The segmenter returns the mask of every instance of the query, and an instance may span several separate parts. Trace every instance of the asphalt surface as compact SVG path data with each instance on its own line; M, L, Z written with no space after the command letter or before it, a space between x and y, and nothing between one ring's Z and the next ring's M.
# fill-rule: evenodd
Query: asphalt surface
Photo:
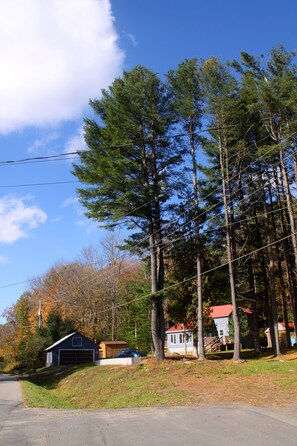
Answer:
M297 420L296 411L278 411L254 408L249 406L227 405L191 407L157 408L110 410L68 410L29 409L23 407L19 383L12 377L0 375L0 446L7 446L96 446L164 446L191 446L195 445L204 446L283 446L288 444L297 445Z

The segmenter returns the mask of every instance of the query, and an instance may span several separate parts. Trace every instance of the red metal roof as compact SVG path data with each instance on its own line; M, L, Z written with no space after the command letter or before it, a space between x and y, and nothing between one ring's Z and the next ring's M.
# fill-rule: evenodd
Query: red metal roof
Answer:
M210 315L213 319L225 317L229 317L232 313L233 309L233 307L231 304L228 304L224 305L214 306L210 307ZM189 322L185 324L178 323L166 330L166 333L177 332L181 332L185 330L189 330L193 329L193 322ZM248 314L252 314L252 311L246 308L240 308L244 313Z
M224 305L214 306L210 307L210 315L213 319L225 317L229 317L232 313L233 309L233 307L231 304L228 304ZM248 314L252 314L252 311L248 309L244 308L240 308L244 313Z
M166 329L166 333L175 332L181 332L185 330L191 330L193 327L193 323L189 322L185 324L178 323L171 327L167 330Z
M233 308L231 304L226 304L228 305L224 305L214 306L210 307L210 315L213 319L217 318L228 317L230 316L233 310Z
M294 323L290 322L288 324L289 329L295 330L294 329ZM285 323L283 322L279 322L279 325L283 326L284 327L285 327Z

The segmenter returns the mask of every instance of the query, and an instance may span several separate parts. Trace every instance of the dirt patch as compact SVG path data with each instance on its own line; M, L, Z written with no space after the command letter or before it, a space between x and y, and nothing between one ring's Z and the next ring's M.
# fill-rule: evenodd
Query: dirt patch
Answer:
M230 360L212 361L208 360L200 362L196 361L166 361L166 366L162 363L162 368L166 370L167 387L181 393L185 396L185 403L189 405L223 403L234 403L249 404L261 407L289 407L297 401L297 351L285 354L280 358L275 358L271 356L259 361L259 368L256 362L247 360L237 363ZM158 379L154 386L154 390L158 391L162 385L162 378L159 374ZM151 360L148 364L155 369L150 372L155 375L159 366Z

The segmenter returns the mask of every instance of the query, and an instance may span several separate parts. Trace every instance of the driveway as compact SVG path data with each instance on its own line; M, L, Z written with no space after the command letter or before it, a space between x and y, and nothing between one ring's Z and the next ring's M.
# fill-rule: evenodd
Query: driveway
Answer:
M194 445L205 446L274 446L282 446L286 444L296 444L297 432L297 418L288 412L259 409L247 406L229 405L190 407L156 408L112 410L60 410L30 409L23 407L20 401L21 397L19 383L12 378L0 376L0 393L1 421L0 444L4 446L96 446L167 446L190 446Z

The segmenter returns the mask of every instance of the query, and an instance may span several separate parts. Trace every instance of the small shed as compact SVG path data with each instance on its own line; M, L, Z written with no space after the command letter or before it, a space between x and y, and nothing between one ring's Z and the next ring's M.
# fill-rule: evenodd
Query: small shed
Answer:
M100 348L100 358L104 359L109 358L114 358L119 351L123 349L127 348L128 344L124 341L102 341L99 346Z
M281 348L287 348L286 332L285 323L282 322L278 322L278 329L280 345ZM291 321L288 325L290 333L291 340L291 344L294 345L296 344L296 334L294 329L294 325ZM265 330L265 334L267 338L267 347L270 348L272 347L272 341L269 327Z
M74 365L88 363L94 363L99 357L99 349L97 345L79 332L74 332L69 334L45 349L46 355L46 367L64 365Z

